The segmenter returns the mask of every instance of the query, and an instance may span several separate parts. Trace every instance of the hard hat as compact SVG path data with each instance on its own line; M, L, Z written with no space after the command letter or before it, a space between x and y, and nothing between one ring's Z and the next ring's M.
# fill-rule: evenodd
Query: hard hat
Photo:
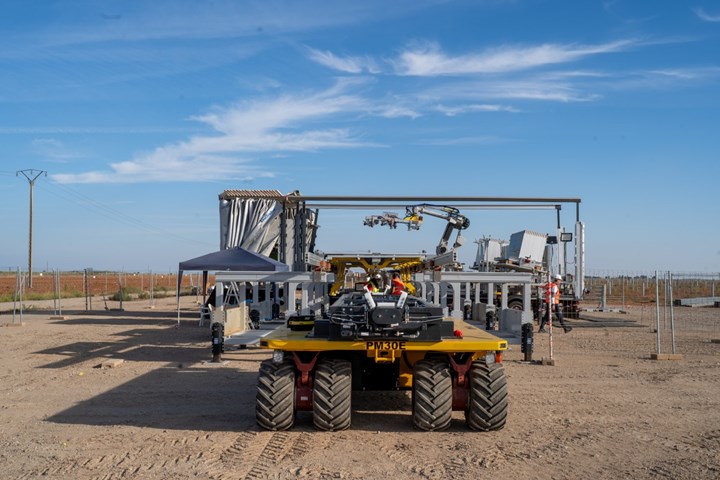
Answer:
M557 280L562 280L562 276L558 274L555 274L553 278Z
M379 279L381 279L382 278L380 274L378 273L377 272L374 276L374 278Z

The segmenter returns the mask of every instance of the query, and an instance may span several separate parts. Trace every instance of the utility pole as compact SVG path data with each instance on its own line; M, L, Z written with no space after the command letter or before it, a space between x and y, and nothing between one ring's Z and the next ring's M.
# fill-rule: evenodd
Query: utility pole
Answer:
M47 172L42 170L28 169L26 170L16 171L16 176L23 175L28 180L30 188L29 219L29 242L28 265L28 287L32 289L32 242L33 220L33 189L35 180L43 174L47 177Z

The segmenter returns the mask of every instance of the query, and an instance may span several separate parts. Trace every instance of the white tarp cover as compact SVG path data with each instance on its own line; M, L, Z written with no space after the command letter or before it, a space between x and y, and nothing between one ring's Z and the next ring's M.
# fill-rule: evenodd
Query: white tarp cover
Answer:
M245 196L226 198L220 196L220 246L221 250L239 246L247 250L257 252L268 257L280 240L281 218L283 207L282 202L272 198ZM288 264L293 264L293 259L295 243L293 234L295 222L296 209L287 209L286 227L287 235L285 245L285 258ZM308 215L307 243L309 243L316 223L316 213L309 210Z
M277 201L272 199L234 198L232 199L220 199L220 224L221 229L220 248L221 250L237 247L241 247L250 251L254 251L266 256L271 253L279 238L280 230L280 215L283 206Z

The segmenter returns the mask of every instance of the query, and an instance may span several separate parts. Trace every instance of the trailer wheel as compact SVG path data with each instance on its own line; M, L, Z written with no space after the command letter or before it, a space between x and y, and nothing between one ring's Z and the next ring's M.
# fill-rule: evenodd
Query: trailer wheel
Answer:
M467 426L471 429L478 431L488 431L499 430L504 427L508 411L508 395L506 378L501 364L488 365L481 361L477 361L472 364L469 374L469 380L470 384L468 409L465 413Z
M350 361L339 359L323 359L318 362L315 371L313 393L313 421L316 429L326 431L335 431L347 429L351 423L352 367Z
M266 360L261 363L258 376L258 383L256 397L256 419L259 426L267 430L286 430L293 426L295 415L294 407L295 393L295 367L293 363L287 362L277 364L270 360Z
M412 407L413 424L416 428L426 431L438 431L446 429L450 424L452 416L452 379L449 365L444 362L422 360L417 362L413 370Z

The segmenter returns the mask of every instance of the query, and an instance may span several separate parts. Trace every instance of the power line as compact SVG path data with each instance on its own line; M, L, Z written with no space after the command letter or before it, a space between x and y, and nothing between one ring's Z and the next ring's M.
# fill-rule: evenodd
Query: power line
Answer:
M52 184L50 189L50 185L46 185L46 191L51 194L57 197L80 206L100 216L145 230L152 233L174 238L186 243L190 243L198 245L207 246L207 243L178 235L156 227L100 202L92 198L61 184ZM57 187L56 191L52 190Z

